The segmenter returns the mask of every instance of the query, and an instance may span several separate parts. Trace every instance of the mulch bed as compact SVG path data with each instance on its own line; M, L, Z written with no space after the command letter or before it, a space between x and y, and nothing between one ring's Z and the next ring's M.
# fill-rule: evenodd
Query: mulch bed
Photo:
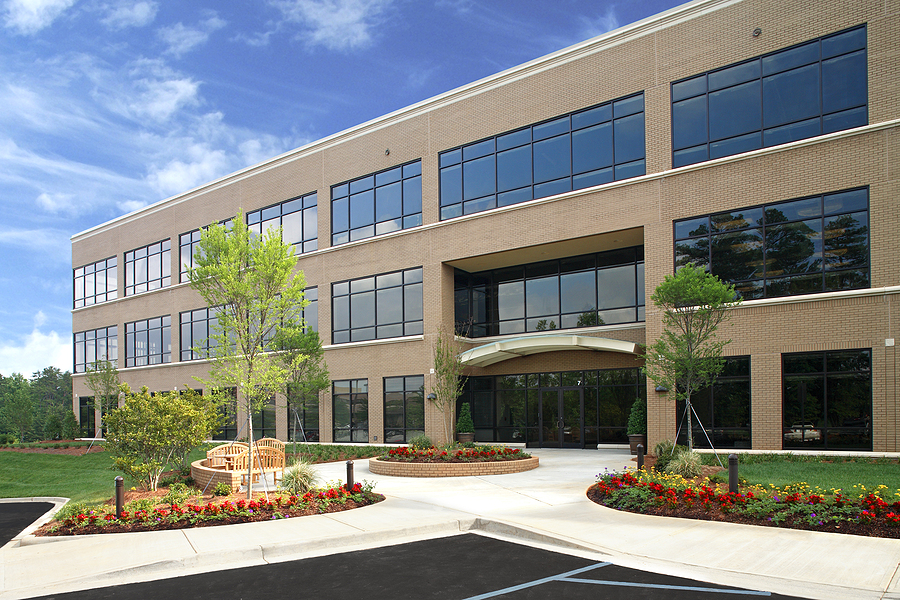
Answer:
M11 446L0 446L0 452L12 452L29 453L48 454L71 455L83 455L89 452L94 453L105 451L104 447L98 443L92 446L71 446L67 448L55 448L51 447L31 448L18 448Z
M734 523L747 525L762 526L865 536L900 539L900 527L894 527L881 523L866 524L849 522L812 525L800 520L787 520L777 524L768 521L722 511L717 505L707 510L699 506L690 507L684 506L672 507L648 505L641 511L631 511L640 514L677 518ZM595 484L587 489L587 499L604 506L604 499ZM697 481L723 470L719 467L704 466L702 475ZM655 458L649 455L645 460L645 466L649 468L655 464Z

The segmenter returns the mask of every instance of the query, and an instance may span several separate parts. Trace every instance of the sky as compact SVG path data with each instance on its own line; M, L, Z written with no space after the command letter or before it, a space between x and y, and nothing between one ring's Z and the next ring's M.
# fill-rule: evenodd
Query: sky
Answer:
M72 371L72 288L71 235L353 126L679 5L675 0L195 0L181 2L145 0L0 0L0 275L0 375L31 374L48 366Z

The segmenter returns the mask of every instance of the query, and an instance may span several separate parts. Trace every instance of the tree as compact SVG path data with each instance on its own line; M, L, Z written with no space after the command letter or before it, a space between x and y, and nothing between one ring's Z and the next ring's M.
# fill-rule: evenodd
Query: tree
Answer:
M676 399L686 403L689 449L693 448L691 417L691 396L697 391L710 385L724 366L723 349L731 340L720 340L715 335L719 325L729 317L729 309L739 304L733 285L726 284L711 274L689 263L680 268L674 276L668 276L656 289L650 300L661 311L664 329L660 337L646 348L644 372L656 385L675 391Z
M216 399L211 396L203 396L189 389L182 392L173 391L151 395L146 387L134 394L126 384L122 384L121 389L124 395L124 402L121 407L111 410L107 415L107 439L106 448L110 453L116 467L151 490L156 490L160 476L169 464L182 462L190 450L209 438L220 425L221 418Z
M3 387L2 404L0 408L0 418L8 431L15 433L20 442L24 442L26 436L30 433L34 418L34 408L30 394L29 383L20 373L14 373L9 378L5 378Z
M114 364L107 360L100 360L92 363L87 370L85 380L87 386L93 393L93 398L91 406L94 410L100 410L101 418L97 425L95 437L102 437L104 426L105 415L112 409L118 406L120 383L118 372Z
M72 391L71 376L68 370L64 372L55 367L47 367L39 371L34 372L30 384L30 394L35 411L34 430L45 439L59 439L61 424L66 410L71 411L72 401L71 395Z
M446 442L452 441L453 419L455 415L456 401L464 387L465 379L462 375L464 368L461 358L463 348L456 340L455 336L447 331L443 325L439 328L433 347L434 370L435 380L433 388L434 398L428 397L442 414L442 423Z
M253 441L252 414L263 407L290 379L293 367L285 364L272 350L272 341L280 328L302 322L302 308L309 303L302 298L305 281L302 271L294 272L296 261L292 245L282 242L280 229L270 229L262 235L251 234L239 211L229 231L225 226L214 224L204 231L194 257L195 266L188 270L189 283L204 299L210 307L219 307L208 350L194 349L210 358L209 380L200 380L214 389L236 388L247 419L248 440ZM248 475L252 475L252 443ZM304 359L299 352L293 359L298 362ZM248 483L247 495L250 499L252 483Z
M305 323L285 326L278 330L273 341L273 347L279 352L278 356L290 374L284 391L288 406L295 414L300 404L311 398L318 399L319 392L330 386L329 373L324 358L324 352L318 332L308 328ZM294 427L294 439L296 444L296 419L293 419Z

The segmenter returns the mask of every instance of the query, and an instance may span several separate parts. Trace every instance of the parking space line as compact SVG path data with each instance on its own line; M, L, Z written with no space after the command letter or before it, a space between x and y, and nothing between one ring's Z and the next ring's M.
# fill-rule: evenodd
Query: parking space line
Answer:
M602 567L608 566L613 563L604 562L559 574L554 576L544 578L530 582L470 597L463 600L484 600L498 596L507 593L513 592L551 582L562 580L571 576L576 575Z
M630 582L598 580L575 578L562 578L556 580L568 582L615 586L647 588L683 591L713 592L721 594L731 594L761 596L771 596L771 592L734 589L726 589L706 587L669 585Z

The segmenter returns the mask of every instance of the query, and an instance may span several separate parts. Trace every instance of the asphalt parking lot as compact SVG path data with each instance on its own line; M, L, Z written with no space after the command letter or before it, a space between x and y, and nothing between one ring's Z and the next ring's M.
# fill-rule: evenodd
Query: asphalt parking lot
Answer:
M53 508L54 504L47 502L0 502L0 547L3 546L48 511Z
M733 600L757 597L784 599L791 597L752 590L734 588L641 571L474 534L455 536L261 566L229 570L45 596L53 599L188 598L195 600L298 598L347 598L362 597L368 600L425 599L472 600L503 599L526 600L558 597L572 600L685 599Z

